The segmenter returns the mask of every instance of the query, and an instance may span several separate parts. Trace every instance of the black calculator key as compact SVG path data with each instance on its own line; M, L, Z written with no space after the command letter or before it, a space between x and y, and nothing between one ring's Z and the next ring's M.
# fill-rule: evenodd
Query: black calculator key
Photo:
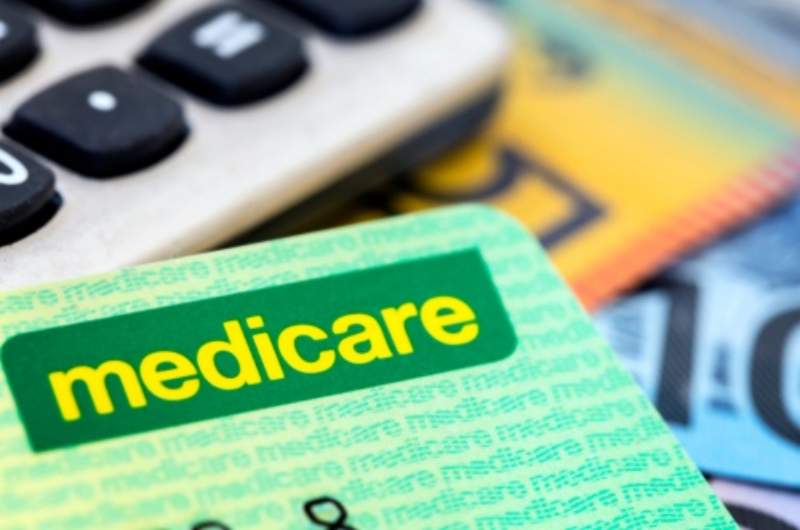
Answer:
M164 33L138 57L140 65L161 77L200 97L220 105L237 105L254 102L272 95L293 83L307 70L308 62L303 44L297 36L275 25L261 15L234 5L222 5L197 12Z
M37 56L39 52L39 47L36 29L30 21L16 10L4 4L0 4L0 81L7 79L18 73L32 62Z
M417 10L422 5L422 0L271 0L299 14L324 30L343 37L357 37L381 31L401 22Z
M52 171L21 151L5 142L0 142L0 235L4 235L13 229L29 221L39 213L51 199L55 193L55 177Z
M23 0L53 17L71 25L90 25L108 21L132 12L150 2L152 0Z
M137 171L158 162L177 148L189 133L182 109L176 102L161 93L142 80L114 67L105 66L93 69L69 78L32 97L17 110L4 130L8 136L74 171L88 176L109 177Z

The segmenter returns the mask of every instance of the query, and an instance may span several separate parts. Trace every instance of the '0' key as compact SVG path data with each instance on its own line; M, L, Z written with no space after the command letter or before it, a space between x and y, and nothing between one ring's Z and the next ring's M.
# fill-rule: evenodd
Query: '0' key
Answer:
M16 147L0 141L0 245L10 244L47 221L42 218L49 211L48 204L55 197L55 177L53 172Z

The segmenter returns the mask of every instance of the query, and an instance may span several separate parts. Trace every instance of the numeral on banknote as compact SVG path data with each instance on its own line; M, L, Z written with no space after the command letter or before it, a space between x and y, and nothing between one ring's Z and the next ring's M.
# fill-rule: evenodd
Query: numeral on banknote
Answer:
M691 283L670 279L661 281L657 286L668 296L670 305L661 366L661 375L656 397L656 406L667 421L684 425L690 424L690 396L693 371L698 301L699 294L697 286Z
M649 286L667 297L669 305L660 366L660 374L655 394L655 403L665 420L671 423L686 426L691 424L691 391L695 368L699 290L695 283L673 278L664 278ZM788 441L800 446L800 428L789 411L784 393L784 378L790 351L788 344L792 335L800 326L800 308L792 308L770 317L761 327L756 336L749 360L749 396L759 416L770 429ZM730 353L723 346L716 351L711 376L715 385L712 392L710 406L730 412L734 410L733 401L727 392L730 381Z
M793 421L787 410L782 390L784 369L789 351L787 345L790 336L800 323L800 309L794 308L773 316L763 326L757 336L751 361L750 380L750 389L753 403L762 419L777 433L796 444L800 445L800 431Z

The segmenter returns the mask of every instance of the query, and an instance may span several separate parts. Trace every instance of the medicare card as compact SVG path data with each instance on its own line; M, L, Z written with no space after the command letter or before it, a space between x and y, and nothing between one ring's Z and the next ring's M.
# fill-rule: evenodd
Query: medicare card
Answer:
M109 275L0 295L0 527L5 530L136 529L144 530L337 529L499 530L529 528L564 529L735 529L735 523L604 341L527 231L508 218L484 207L459 207L128 270Z

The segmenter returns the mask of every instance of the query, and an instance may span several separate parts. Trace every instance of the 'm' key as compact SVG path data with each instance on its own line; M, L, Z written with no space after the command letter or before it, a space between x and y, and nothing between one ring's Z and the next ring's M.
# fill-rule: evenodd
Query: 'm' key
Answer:
M26 229L30 223L36 223L38 216L55 194L55 177L52 171L35 160L29 155L5 142L0 142L0 245L14 241L17 234Z

